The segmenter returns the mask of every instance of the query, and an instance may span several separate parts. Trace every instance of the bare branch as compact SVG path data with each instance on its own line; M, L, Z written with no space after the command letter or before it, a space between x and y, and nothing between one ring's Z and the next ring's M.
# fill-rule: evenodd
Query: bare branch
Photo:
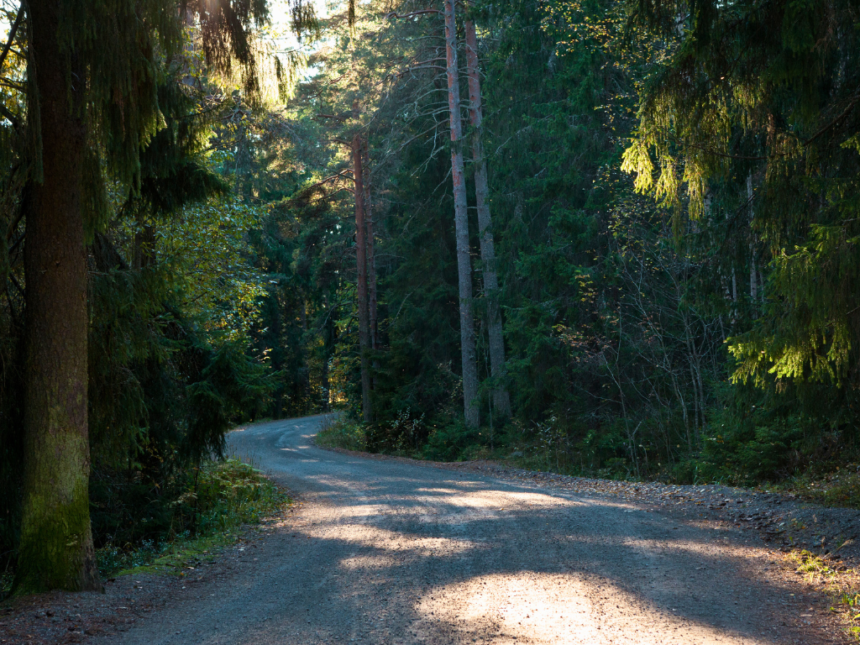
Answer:
M443 11L432 9L426 9L424 10L420 10L401 15L394 11L386 14L385 19L387 20L399 18L400 19L407 19L412 17L416 17L420 15L429 14L441 14Z

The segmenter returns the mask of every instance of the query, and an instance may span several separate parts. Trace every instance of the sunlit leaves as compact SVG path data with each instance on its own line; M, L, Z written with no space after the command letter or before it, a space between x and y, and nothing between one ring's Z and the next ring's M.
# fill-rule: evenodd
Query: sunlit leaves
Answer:
M247 238L247 230L259 226L263 214L260 210L230 199L214 199L203 204L184 208L173 218L158 228L157 254L159 263L170 277L174 291L184 311L209 333L216 344L245 338L259 316L259 302L265 292L263 274L254 268L252 251Z

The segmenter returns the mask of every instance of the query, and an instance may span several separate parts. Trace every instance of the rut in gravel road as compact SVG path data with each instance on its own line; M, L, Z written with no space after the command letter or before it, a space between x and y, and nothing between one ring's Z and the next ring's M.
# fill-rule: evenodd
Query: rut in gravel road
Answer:
M212 582L186 590L167 607L108 642L124 644L256 644L429 643L724 644L828 643L784 624L789 589L759 579L742 550L755 549L736 536L658 512L646 512L623 502L396 461L367 459L318 449L311 443L322 417L259 424L230 434L229 445L300 496L305 504L286 528L265 538L227 582Z

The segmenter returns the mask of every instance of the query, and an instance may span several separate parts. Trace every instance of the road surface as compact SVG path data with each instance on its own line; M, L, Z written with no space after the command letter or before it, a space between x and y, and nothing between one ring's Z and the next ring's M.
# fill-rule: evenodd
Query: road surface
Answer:
M210 644L214 645L417 644L491 643L496 644L770 644L819 642L784 624L790 590L759 576L749 551L759 549L734 532L606 498L584 496L397 460L370 459L318 449L311 443L323 417L263 423L230 434L230 450L247 458L297 494L304 504L285 525L239 556L241 563L227 578L190 587L161 610L108 641L124 645Z

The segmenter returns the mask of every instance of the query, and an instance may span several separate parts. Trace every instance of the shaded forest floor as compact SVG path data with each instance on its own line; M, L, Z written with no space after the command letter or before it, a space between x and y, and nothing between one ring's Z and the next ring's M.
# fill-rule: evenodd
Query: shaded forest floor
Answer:
M268 519L258 526L248 527L235 543L213 552L211 556L205 559L189 558L181 569L170 572L153 572L151 567L145 567L105 580L105 593L84 593L76 594L57 592L17 599L0 604L0 645L34 644L39 645L62 645L87 642L92 638L125 632L142 619L168 606L177 595L213 578L224 584L229 584L230 576L246 562L253 559L253 554L268 532L290 521L289 516L300 506L291 504L279 514Z
M214 577L224 578L239 565L246 551L252 552L262 534L283 522L295 509L285 490L233 458L211 468L216 473L245 476L245 488L252 491L253 504L235 491L244 484L236 477L227 477L232 498L211 512L219 517L224 528L216 532L210 531L196 538L165 545L162 554L142 549L118 556L99 557L106 593L73 593L55 592L0 602L0 645L17 644L60 645L85 642L91 637L126 631L141 618L166 606L177 593ZM111 549L100 549L100 556L104 556Z

